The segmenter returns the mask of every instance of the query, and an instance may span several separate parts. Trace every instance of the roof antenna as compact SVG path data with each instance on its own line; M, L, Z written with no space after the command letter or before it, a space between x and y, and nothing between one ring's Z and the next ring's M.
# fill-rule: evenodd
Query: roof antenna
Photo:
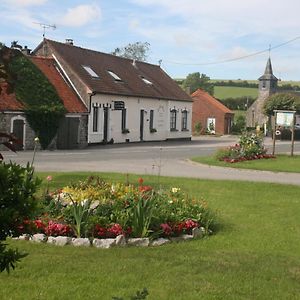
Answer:
M159 66L160 67L161 67L162 61L162 60L161 58L158 62Z
M43 28L43 38L45 38L45 33L47 28L48 29L52 28L54 30L56 29L56 25L54 23L53 25L40 23L38 22L32 22L39 25Z

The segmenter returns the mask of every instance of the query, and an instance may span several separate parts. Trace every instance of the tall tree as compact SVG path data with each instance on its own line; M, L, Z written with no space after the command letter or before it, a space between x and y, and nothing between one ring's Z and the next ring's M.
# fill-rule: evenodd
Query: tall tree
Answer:
M0 42L0 49L4 47L5 46L4 43Z
M111 54L122 57L126 58L133 59L140 61L147 61L148 55L150 48L150 44L147 42L136 42L134 43L130 43L124 47L118 48L115 49Z
M189 89L190 93L192 93L198 89L202 89L206 91L210 94L213 95L214 89L214 87L212 83L210 83L210 77L204 74L200 74L199 72L194 72L196 73L190 73L183 82L183 87L186 91L187 90Z
M266 101L264 105L264 110L265 114L270 116L273 115L273 111L276 110L295 110L300 113L300 97L290 93L277 93L272 95L266 100Z

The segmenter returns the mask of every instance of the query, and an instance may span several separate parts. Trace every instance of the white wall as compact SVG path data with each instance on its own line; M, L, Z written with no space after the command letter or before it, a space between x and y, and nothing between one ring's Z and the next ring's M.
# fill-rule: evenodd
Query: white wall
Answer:
M134 142L140 141L140 111L144 109L144 120L143 141L155 141L176 138L191 138L191 132L192 102L182 101L172 101L144 98L117 96L111 96L98 94L92 97L91 110L89 117L89 124L88 128L89 132L88 139L89 143L98 143L103 141L103 124L104 120L103 105L112 106L109 110L108 133L108 142L112 137L116 144L117 143ZM124 101L127 112L126 121L126 127L131 132L124 134L121 129L121 110L114 110L114 101ZM177 117L177 127L178 131L170 132L170 109L174 109L178 110ZM188 131L181 131L181 110L188 109ZM99 105L98 128L98 132L93 132L93 105ZM158 131L153 133L150 132L150 110L154 110L154 118L153 127Z

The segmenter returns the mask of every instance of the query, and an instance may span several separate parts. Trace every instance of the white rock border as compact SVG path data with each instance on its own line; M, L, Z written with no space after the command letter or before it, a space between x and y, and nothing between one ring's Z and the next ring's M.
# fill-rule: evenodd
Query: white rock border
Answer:
M108 249L114 247L123 247L128 246L145 247L152 246L154 247L176 242L186 241L201 238L204 236L205 230L204 226L199 228L193 228L192 235L184 234L180 236L176 237L164 238L158 238L152 241L148 238L127 238L123 235L120 235L115 238L100 239L96 238L92 239L86 238L74 238L63 236L59 236L55 237L51 236L47 236L44 234L35 234L31 236L29 234L25 234L13 239L20 240L28 240L33 242L44 243L52 244L58 246L63 246L70 245L74 246L91 247L104 249Z

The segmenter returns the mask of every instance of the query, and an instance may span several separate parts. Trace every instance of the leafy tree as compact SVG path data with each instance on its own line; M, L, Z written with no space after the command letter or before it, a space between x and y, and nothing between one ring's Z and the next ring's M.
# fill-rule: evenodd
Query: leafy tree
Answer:
M124 47L118 48L115 49L111 54L122 57L126 58L133 59L140 61L147 61L148 55L150 48L150 44L147 42L136 42L134 43L130 43Z
M275 94L270 96L266 101L264 105L264 110L265 114L270 116L273 115L273 111L276 110L295 110L300 113L300 97L292 94L286 93L277 93Z
M1 49L5 46L4 43L0 42L0 49Z
M209 94L213 95L214 88L212 83L210 83L210 77L204 74L201 74L198 72L194 73L190 73L183 82L183 87L186 91L187 88L189 88L191 93L195 92L199 88L204 90L208 92Z

